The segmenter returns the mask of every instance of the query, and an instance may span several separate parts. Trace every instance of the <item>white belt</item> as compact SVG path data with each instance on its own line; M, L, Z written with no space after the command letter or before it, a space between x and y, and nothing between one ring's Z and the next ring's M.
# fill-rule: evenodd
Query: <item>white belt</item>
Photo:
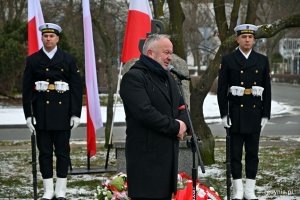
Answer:
M69 90L69 86L68 83L61 81L55 81L54 84L49 84L49 82L45 81L38 81L36 82L35 83L35 89L40 92L42 91L43 92L49 90L57 90L55 91L60 92L62 93L68 90Z

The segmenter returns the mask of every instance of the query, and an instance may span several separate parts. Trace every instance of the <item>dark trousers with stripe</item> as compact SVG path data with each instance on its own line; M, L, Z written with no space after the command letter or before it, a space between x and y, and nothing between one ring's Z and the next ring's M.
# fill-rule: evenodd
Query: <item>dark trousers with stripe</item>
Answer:
M71 133L70 130L66 131L48 131L38 130L36 135L37 141L37 145L39 152L39 157L40 171L42 175L43 179L52 178L53 176L53 152L55 153L56 159L56 176L60 178L66 178L68 173L68 168L70 164L70 146L69 142Z
M259 143L260 133L246 134L234 133L230 133L230 142L231 164L231 171L233 179L241 179L242 177L242 165L243 147L245 147L245 170L246 178L251 179L255 179L257 173L259 160L258 155L259 147Z

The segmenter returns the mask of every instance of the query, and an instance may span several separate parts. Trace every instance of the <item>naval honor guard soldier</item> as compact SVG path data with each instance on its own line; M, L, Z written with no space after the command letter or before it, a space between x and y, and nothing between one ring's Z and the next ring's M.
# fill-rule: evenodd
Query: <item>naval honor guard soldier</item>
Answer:
M37 52L27 57L23 78L23 108L27 124L31 131L36 131L37 145L39 152L39 159L40 171L43 178L44 193L42 198L43 200L55 198L62 200L66 199L67 175L70 162L70 148L69 143L71 131L79 125L82 105L82 96L83 90L82 81L79 70L73 57L58 47L59 37L62 30L60 26L52 23L45 23L39 27L42 37L43 47ZM54 190L53 177L53 152L55 153L56 159L56 183Z
M271 100L271 88L269 70L269 62L267 57L256 52L252 49L255 42L255 33L257 30L257 26L250 24L244 24L237 26L234 30L236 33L236 40L239 45L235 51L222 57L218 80L218 90L217 94L219 107L222 120L224 127L229 129L230 141L231 170L233 181L233 195L232 199L245 199L249 200L258 199L255 194L255 186L259 160L258 156L260 132L270 118ZM245 148L245 172L246 176L245 185L243 185L242 176L242 165L243 145ZM229 117L228 122L226 117Z

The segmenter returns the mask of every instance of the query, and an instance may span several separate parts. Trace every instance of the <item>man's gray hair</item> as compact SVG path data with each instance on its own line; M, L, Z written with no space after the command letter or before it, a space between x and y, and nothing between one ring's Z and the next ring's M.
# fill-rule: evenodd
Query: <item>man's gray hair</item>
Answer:
M153 43L154 43L160 40L161 39L165 38L170 39L170 36L165 34L152 34L148 36L143 46L143 54L146 55L148 50L152 47Z

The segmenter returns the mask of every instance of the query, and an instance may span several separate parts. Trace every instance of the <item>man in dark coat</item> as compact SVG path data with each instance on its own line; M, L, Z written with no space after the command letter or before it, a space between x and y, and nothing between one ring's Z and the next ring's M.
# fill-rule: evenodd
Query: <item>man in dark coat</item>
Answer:
M187 113L179 102L183 102L179 92L177 84L168 71L168 67L172 59L173 46L167 35L152 34L146 40L143 49L143 53L140 58L124 76L121 83L120 94L123 101L126 117L126 164L128 180L128 194L132 200L149 199L155 200L156 199L171 199L172 193L176 193L177 187L178 162L179 140L182 140L186 133L188 122Z
M61 31L61 27L55 24L49 23L45 23L38 28L42 33L43 48L26 58L26 65L23 77L23 108L28 127L32 131L36 131L37 145L39 152L39 158L40 170L43 178L44 192L42 199L51 199L55 196L59 199L65 199L68 168L70 163L70 155L69 142L71 130L75 128L79 125L82 105L82 94L83 90L81 77L75 61L73 57L56 46L59 40L59 35ZM57 178L56 182L55 191L53 185L53 151L55 152L56 160L56 174Z
M236 27L235 31L237 35L236 39L239 45L238 49L222 58L219 74L218 83L218 90L217 95L221 117L225 128L229 128L230 140L231 168L233 183L233 199L258 199L255 195L255 180L257 172L259 159L258 156L260 132L270 118L271 100L271 89L268 58L265 56L256 52L252 48L255 41L255 34L257 27L250 24L243 24ZM242 162L243 146L245 146L245 170L246 178L245 187L243 186L242 177Z

